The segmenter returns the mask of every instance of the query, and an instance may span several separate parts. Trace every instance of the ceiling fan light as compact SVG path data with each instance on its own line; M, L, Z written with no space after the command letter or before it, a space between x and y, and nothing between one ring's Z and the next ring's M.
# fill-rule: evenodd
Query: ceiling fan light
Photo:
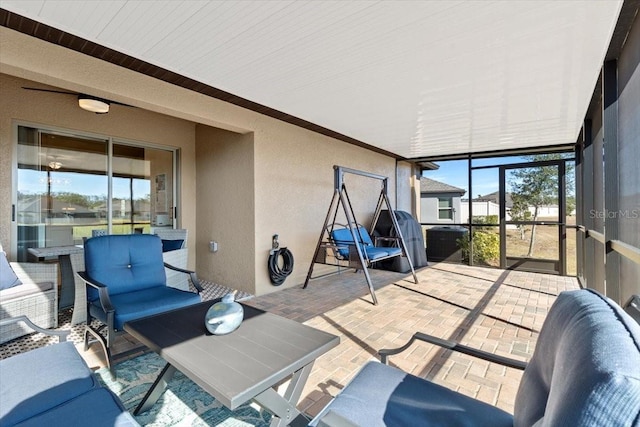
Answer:
M109 102L96 98L84 95L79 95L78 99L79 107L87 111L93 112L99 114L104 114L109 112Z

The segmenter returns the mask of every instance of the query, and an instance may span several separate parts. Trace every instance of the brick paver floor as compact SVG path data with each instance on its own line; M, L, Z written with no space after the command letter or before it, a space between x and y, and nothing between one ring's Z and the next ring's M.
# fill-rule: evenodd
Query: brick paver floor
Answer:
M576 278L442 263L433 263L417 272L419 284L413 283L410 275L379 270L370 270L379 304L374 307L362 272L356 273L351 270L312 281L306 290L299 285L250 299L246 303L340 336L341 343L316 361L301 398L299 409L313 416L338 393L367 361L377 359L379 349L401 347L417 331L456 341L494 353L527 361L532 355L540 328L549 309L559 292L579 288ZM450 352L425 343L415 342L411 348L401 354L390 357L390 364L401 369L512 412L521 372L468 356ZM87 352L82 351L82 345L78 344L80 352L92 369L105 366L104 355L97 344ZM114 356L139 347L137 341L124 334L119 337L114 346Z
M575 278L552 275L502 270L442 263L434 264L418 271L419 284L414 284L410 275L370 269L379 305L373 306L363 274L348 271L311 282L306 290L298 286L251 299L250 304L340 336L341 344L317 360L303 393L299 408L313 416L336 394L344 387L366 361L377 359L378 349L398 347L406 343L415 332L421 332L456 341L494 353L526 361L531 357L540 328L549 309L559 292L580 287ZM390 364L401 369L512 412L521 372L468 356L441 349L429 344L417 342L408 351L389 358Z

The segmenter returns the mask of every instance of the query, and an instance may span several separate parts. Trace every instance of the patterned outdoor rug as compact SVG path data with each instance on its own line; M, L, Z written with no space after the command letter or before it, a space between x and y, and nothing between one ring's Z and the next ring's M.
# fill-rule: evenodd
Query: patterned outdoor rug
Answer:
M143 426L205 426L238 427L256 426L265 427L269 426L271 415L265 411L261 411L252 405L246 404L234 411L228 409L180 372L176 372L162 396L150 410L134 418ZM116 394L120 397L127 409L131 414L151 386L166 362L155 353L149 353L115 364L116 376L115 380L106 367L96 371L99 379Z

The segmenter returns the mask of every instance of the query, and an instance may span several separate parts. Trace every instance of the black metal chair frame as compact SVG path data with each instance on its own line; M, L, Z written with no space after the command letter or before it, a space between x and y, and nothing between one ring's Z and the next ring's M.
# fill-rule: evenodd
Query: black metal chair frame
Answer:
M94 288L98 291L100 304L107 316L107 323L103 324L99 319L94 318L91 314L91 303L87 300L87 318L84 336L84 350L87 351L92 343L97 342L101 345L106 357L107 366L113 374L111 363L112 356L111 351L111 346L114 342L119 331L115 330L114 323L115 309L112 304L108 290L108 286L91 278L84 272L77 273L85 282L86 286ZM191 282L199 295L203 290L195 272L190 270L182 269L171 265L165 262L164 267L183 273L189 274ZM93 318L101 323L100 327L95 328L91 325ZM134 352L140 350L136 348L129 352ZM94 338L90 341L90 336Z
M447 340L423 333L417 331L406 344L400 347L392 349L381 349L378 353L383 364L388 364L388 357L394 355L398 354L408 349L416 340L436 345L440 347L472 356L491 362L497 363L509 367L521 370L526 369L527 363L519 360L505 357L460 344L454 341Z
M32 329L37 332L47 335L54 336L58 337L59 342L65 342L67 338L71 331L63 330L62 331L47 329L42 328L35 324L25 315L21 315L19 316L11 317L0 320L0 326L4 326L9 325L14 323L23 322Z

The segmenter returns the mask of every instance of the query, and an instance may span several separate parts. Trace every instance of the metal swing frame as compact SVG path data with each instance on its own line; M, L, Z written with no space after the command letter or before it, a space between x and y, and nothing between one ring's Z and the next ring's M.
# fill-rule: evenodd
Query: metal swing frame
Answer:
M338 261L342 258L337 254L339 245L332 241L330 234L336 224L337 215L341 205L343 210L354 244L349 246L349 267L363 270L374 305L378 303L368 269L373 263L398 256L405 256L408 261L415 283L419 283L396 217L390 203L388 195L388 177L371 173L334 165L334 192L311 263L303 288L307 287L312 277L314 266L317 263L341 266ZM344 174L353 174L382 181L382 188L368 234L372 235L383 207L387 208L396 237L383 237L375 240L395 240L399 244L401 252L387 257L370 260L362 247L363 239L359 229L360 225L356 220L352 205L350 201L344 180ZM335 255L336 263L328 263L326 259L327 249L332 249ZM357 257L352 256L354 249Z

